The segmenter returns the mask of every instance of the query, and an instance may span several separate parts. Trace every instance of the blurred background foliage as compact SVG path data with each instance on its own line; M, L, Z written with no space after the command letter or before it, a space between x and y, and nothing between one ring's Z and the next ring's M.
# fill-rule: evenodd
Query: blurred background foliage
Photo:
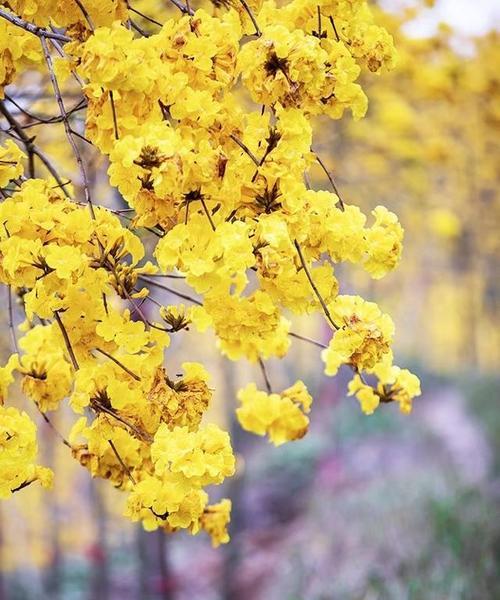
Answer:
M397 326L396 354L422 377L424 394L407 418L388 405L369 417L362 416L355 400L345 397L347 372L332 380L318 375L322 370L318 353L311 345L296 343L286 364L272 361L270 374L278 387L302 375L315 396L311 432L303 440L275 449L231 425L239 462L238 474L223 490L233 501L232 543L214 551L206 539L146 533L121 518L123 498L100 481L91 481L47 427L40 423L42 461L57 472L54 494L31 487L0 505L1 576L0 597L15 600L102 598L199 600L439 600L500 599L500 419L499 402L500 329L499 224L500 109L499 34L494 30L472 37L443 24L426 37L416 37L422 29L411 24L433 15L432 2L386 2L392 10L382 15L396 39L401 61L395 72L364 81L371 107L365 120L328 123L319 120L317 149L345 201L358 204L368 212L381 203L396 212L406 230L405 251L400 269L375 284L360 271L337 272L346 294L353 287L393 315ZM210 337L202 347L189 335L173 340L178 364L187 359L204 361L214 374L216 397L211 416L231 424L235 388L260 375L244 364L230 365L213 352ZM61 162L68 160L63 147L54 145L58 125L50 133L38 132ZM305 325L300 332L323 341L327 336L320 323ZM98 192L106 190L105 166L95 163L94 184ZM8 323L3 323L2 353L8 357ZM58 429L68 431L70 413L59 415ZM319 167L315 175L317 185L331 185ZM35 78L24 83L33 94L41 84ZM34 414L19 392L19 405ZM149 0L136 3L146 13Z

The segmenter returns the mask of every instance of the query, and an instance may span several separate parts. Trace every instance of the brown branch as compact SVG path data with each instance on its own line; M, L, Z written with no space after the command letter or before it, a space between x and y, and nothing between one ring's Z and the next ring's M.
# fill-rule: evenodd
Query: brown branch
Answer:
M94 25L89 13L83 4L80 0L74 0L77 5L79 8L88 24L91 31L94 31L95 29Z
M31 153L37 156L55 180L61 186L66 197L70 198L69 193L64 189L62 180L50 161L45 155L34 143L34 138L28 136L23 129L19 122L12 115L5 105L3 100L0 100L0 111L6 119L14 132L16 133L19 139L18 139L24 146L28 155Z
M234 142L238 144L243 151L247 154L258 167L260 166L260 162L248 147L238 138L233 134L229 134L231 135L229 136Z
M272 388L268 374L263 360L259 356L258 361L258 363L262 373L264 380L266 388L268 394L272 394Z
M8 292L8 305L9 323L8 323L14 349L17 354L19 351L14 325L13 311L12 294L12 289L10 285L7 286Z
M49 31L32 23L28 22L14 14L0 8L0 17L8 21L12 24L25 30L41 38L47 38L61 41L62 42L70 42L71 38L59 33Z
M294 338L303 341L307 342L318 347L323 348L323 349L328 348L328 345L324 344L321 342L312 339L307 337L293 332L289 332L289 335Z
M136 9L131 6L129 2L127 2L127 9L131 11L148 21L152 23L161 27L162 27L162 24L154 19Z
M335 33L337 41L338 42L340 41L340 37L336 28L336 26L334 20L332 16L329 16L329 19Z
M136 485L136 481L131 472L128 466L126 465L121 457L118 452L112 440L108 439L108 443L109 443L117 459L130 480L134 485Z
M309 282L323 310L326 317L336 331L340 328L335 324L327 306L311 276L306 263L300 246L296 239L294 240L294 244L297 250L298 255L303 268Z
M152 443L153 438L147 433L143 432L134 425L113 411L94 399L91 405L94 409L94 410L101 411L111 416L118 421L124 425L132 431L141 439Z
M205 213L210 223L211 227L214 232L216 231L216 228L214 223L212 217L209 212L205 201L203 197L201 197L200 200L201 203Z
M65 130L66 136L72 148L82 178L84 189L85 199L89 207L92 218L95 219L95 213L90 194L90 188L87 175L79 149L73 138L72 132L64 105L61 93L54 70L52 59L46 41L43 37L40 39L45 59L56 100L59 107Z
M115 139L117 140L119 139L119 135L117 119L116 109L114 101L113 94L112 90L109 90L109 96L111 105L113 122Z
M149 284L153 286L171 293L176 296L192 302L200 306L204 305L202 302L190 296L189 296L162 284L155 282L157 281L152 281L147 278L143 276L139 276L139 279L143 280L144 282Z
M38 115L23 107L13 98L7 94L5 94L5 99L12 103L17 109L29 118L36 122L34 123L30 123L21 127L25 130L32 127L44 124L54 124L62 122L63 118L59 116ZM76 112L87 108L87 103L86 99L82 97L76 105L71 109L67 111L67 115L69 116Z
M130 23L131 28L141 35L146 38L150 38L150 34L140 27L135 21L130 18L129 18L128 22Z
M191 8L184 4L179 0L168 0L173 4L183 13L192 16L195 14L193 10Z
M38 481L36 479L32 479L24 482L15 488L11 489L11 493L14 493L23 489L30 485L36 481Z
M73 366L76 372L79 370L79 365L74 352L66 329L58 312L59 311L54 311L54 316L62 334L65 344Z
M258 25L255 17L250 7L246 1L247 0L239 0L242 5L247 13L253 24L255 28L256 32L255 35L259 36L263 35Z
M44 420L47 424L62 441L64 445L66 445L68 448L73 449L71 445L62 434L58 431L49 418L41 409L39 405L35 402L35 404L40 414Z
M333 189L339 200L339 206L340 210L344 211L345 207L342 199L332 174L329 171L326 166L318 155L315 151L313 151L315 155L316 160L322 168L328 179Z
M103 350L99 348L95 348L95 350L108 358L121 368L134 379L137 381L141 381L141 378L132 371L122 363L110 354Z

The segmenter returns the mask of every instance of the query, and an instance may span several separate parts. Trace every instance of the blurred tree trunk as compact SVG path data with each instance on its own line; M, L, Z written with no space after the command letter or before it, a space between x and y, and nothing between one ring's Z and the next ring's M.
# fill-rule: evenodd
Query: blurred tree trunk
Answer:
M173 600L174 594L173 578L172 577L168 560L167 534L162 530L158 530L153 534L156 538L156 549L158 565L158 572L160 576L159 589L159 598L166 600Z
M145 532L141 524L139 523L136 529L136 547L138 571L137 581L138 583L138 598L145 599L145 600L149 597L148 593L149 569L150 568L147 555L147 532Z
M136 541L138 569L138 597L142 600L154 599L169 600L174 600L175 596L174 582L168 558L168 549L167 534L161 530L154 532L147 532L140 526L138 526Z
M3 512L0 506L0 600L6 600L6 593L4 577L5 566L4 559L4 554L5 550L3 530Z
M244 472L237 472L234 477L229 479L225 488L226 496L232 500L231 521L229 531L232 540L223 548L224 556L223 573L221 579L221 599L226 600L234 600L241 597L239 593L237 576L241 559L242 547L241 533L245 530L245 521L243 504L245 481ZM221 357L221 367L224 374L224 380L225 384L224 391L226 401L225 405L229 415L229 429L234 453L236 457L243 452L242 430L238 423L235 415L233 398L235 398L238 385L235 373L235 365Z
M107 600L110 596L110 579L107 540L107 518L105 504L102 497L98 482L94 479L90 479L90 496L93 510L96 535L92 555L92 566L90 592L90 596L89 600Z
M45 506L45 510L48 517L49 544L48 553L50 562L42 578L45 597L56 600L61 597L61 587L63 572L63 557L60 546L59 525L59 511L57 491L55 489L54 493L42 495ZM42 431L44 463L57 472L55 456L55 446L59 441L55 437L52 431L44 423L40 425L40 430Z

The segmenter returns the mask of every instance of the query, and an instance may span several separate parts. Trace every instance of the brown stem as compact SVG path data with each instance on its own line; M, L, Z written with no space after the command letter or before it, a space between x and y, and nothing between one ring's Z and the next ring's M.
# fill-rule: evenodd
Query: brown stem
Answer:
M121 368L128 374L137 381L141 381L141 378L133 372L127 367L122 363L110 354L103 350L99 348L95 348L95 350L108 358L116 364Z
M70 198L69 193L64 189L62 180L49 160L45 155L34 143L33 138L27 135L20 124L12 115L6 107L3 100L0 100L0 111L9 123L12 129L17 135L19 139L24 146L28 155L32 154L37 156L52 176L61 187L66 197Z
M83 4L80 0L74 0L77 5L79 8L88 24L91 31L94 31L95 29L93 22L87 10Z
M242 149L252 160L258 167L260 166L260 162L248 147L238 138L233 134L230 134L230 138L242 148Z
M134 485L136 485L136 481L131 472L128 466L126 465L121 457L118 452L112 440L108 439L108 443L109 443L117 459L130 480Z
M327 345L315 340L299 334L293 332L289 332L289 335L294 338L299 340L304 341L316 346L324 349L329 347Z
M113 121L115 139L117 140L119 139L119 135L117 119L116 109L114 101L113 94L112 90L109 91L109 96L111 105Z
M93 399L91 406L98 411L101 411L111 416L118 421L124 425L136 434L138 438L152 443L152 437L146 433L141 431L134 425L116 413L99 402L97 400Z
M322 168L328 179L333 189L339 200L339 206L340 210L344 211L345 207L342 199L339 192L332 174L330 172L319 156L313 151L315 155L316 160Z
M47 45L47 41L43 37L40 39L45 59L56 100L59 107L65 130L66 136L72 148L83 182L85 198L89 208L92 218L95 219L95 213L90 194L90 189L87 174L83 162L81 154L74 140L66 111L57 79L54 71L52 59Z
M205 213L210 223L212 229L215 233L216 228L214 223L212 217L209 212L205 201L203 197L199 199L201 203Z
M69 355L75 371L79 371L79 365L74 352L66 329L58 312L54 310L54 316L57 322L63 336L64 341Z
M247 13L253 24L255 28L257 37L262 35L262 34L252 10L246 1L247 0L239 0L242 5Z
M59 33L49 31L32 23L26 21L15 15L0 8L0 17L21 28L39 37L52 39L61 41L62 42L67 42L71 41L71 38Z
M263 360L259 357L258 359L258 363L260 367L264 380L267 392L270 394L272 393L272 388L269 377L268 376L265 365Z
M296 240L294 240L294 244L297 250L298 255L303 268L305 273L312 288L317 298L320 303L326 317L336 331L340 328L335 324L332 318L328 308L317 287L313 280L311 275L308 269L300 246Z
M57 429L53 424L49 418L41 409L39 405L35 402L35 404L40 414L44 420L47 424L52 430L61 440L68 448L72 449L71 445L66 439Z
M19 351L14 325L13 311L12 294L12 289L10 285L7 286L8 292L8 300L9 328L11 335L13 346L16 353L19 353Z
M204 305L202 302L190 296L189 296L162 284L155 282L157 281L152 281L147 278L143 276L138 276L142 281L160 289L162 289L171 293L174 295L194 303L200 306Z

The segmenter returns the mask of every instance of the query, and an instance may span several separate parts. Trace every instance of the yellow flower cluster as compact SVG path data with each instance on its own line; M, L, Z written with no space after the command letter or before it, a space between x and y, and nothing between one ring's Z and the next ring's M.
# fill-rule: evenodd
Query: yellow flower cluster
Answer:
M36 426L26 413L18 411L16 408L0 406L0 498L4 499L10 497L12 493L30 484L35 481L39 481L43 487L49 488L52 484L53 474L51 470L34 464L38 450L36 438Z
M28 68L32 67L41 60L42 56L40 45L35 37L4 20L0 20L0 99L4 98L4 88L14 80L18 72L24 68Z
M127 2L123 0L86 0L83 4L88 16L89 22L76 1L70 2L63 0L10 0L6 3L13 12L23 18L38 25L45 27L51 24L58 27L66 27L78 25L87 27L101 26L109 25L118 20L127 20Z
M24 157L24 153L19 148L12 140L7 139L4 145L0 147L0 187L7 187L9 181L18 178L23 175L24 171L22 161Z
M230 499L225 499L220 502L209 506L205 510L200 521L201 526L211 537L213 546L217 547L221 544L229 542L229 536L227 532L227 527L230 519L231 503Z
M310 114L326 114L333 118L340 118L346 108L351 108L354 118L363 118L367 108L367 100L359 84L354 83L361 70L343 43L330 39L322 40L299 29L289 30L285 25L274 24L264 27L261 37L247 44L240 53L238 67L245 85L249 90L254 101L266 105L280 104L285 107L291 106L300 108Z
M203 490L204 486L221 484L226 477L233 475L235 463L228 434L213 424L194 432L185 427L175 427L171 429L164 423L158 428L150 448L150 458L153 465L151 473L145 474L140 472L141 479L134 486L128 499L126 514L134 521L141 519L147 529L151 530L162 526L172 530L179 528L189 528L192 533L197 533L202 525L205 512L210 510L207 506L208 494ZM220 531L214 534L219 537L224 537Z
M356 371L372 368L381 361L384 355L389 352L394 330L393 322L389 316L382 313L376 303L364 301L360 296L339 296L329 306L329 310L337 329L333 336L327 349L322 352L322 357L326 365L325 369L326 375L335 375L342 364L352 365Z
M184 374L171 379L163 362L172 335L193 325L199 332L212 327L222 353L234 361L244 357L253 362L285 356L290 346L290 314L323 313L335 332L323 356L328 374L335 374L342 363L381 377L380 401L396 400L405 411L418 390L413 377L389 363L393 324L374 304L340 293L333 265L347 261L359 264L376 279L396 267L401 254L403 231L395 215L377 206L372 227L358 208L344 203L335 192L311 189L310 172L318 158L312 148L314 115L340 118L347 108L358 118L364 115L368 101L358 81L362 69L377 71L394 66L395 53L390 34L377 24L365 0L294 0L277 6L273 0L223 3L213 14L185 6L174 17L155 6L147 31L142 31L126 1L86 0L79 2L16 0L1 3L0 23L8 43L0 47L0 89L14 79L15 70L29 62L47 66L67 136L80 135L106 157L110 185L116 188L129 208L117 211L90 203L88 181L81 177L88 206L73 201L74 189L60 182L23 177L23 153L11 142L0 149L0 184L10 186L0 207L0 277L26 314L17 354L0 371L0 391L4 397L15 370L22 376L22 388L43 413L57 409L65 396L76 414L87 414L74 424L69 441L74 457L95 477L101 477L128 493L126 515L150 529L208 531L215 545L228 542L229 500L210 506L205 486L221 484L236 468L228 434L214 425L201 424L212 397L204 367L190 362L183 365ZM268 437L276 445L301 438L307 432L312 398L300 380L279 394L261 392L253 383L239 393L238 419L245 429ZM181 277L198 297L177 293L198 306L163 306L150 296L148 275ZM86 131L74 134L59 90L83 93ZM147 227L158 243L143 243L134 229ZM61 56L53 70L48 38ZM33 160L33 141L18 136ZM75 156L83 176L85 154ZM130 229L119 219L126 215Z
M349 395L355 395L358 399L364 413L371 415L381 402L398 402L401 412L406 413L411 412L413 398L421 395L420 383L418 378L406 369L402 369L392 364L392 353L388 353L385 358L372 369L368 369L367 372L376 376L378 380L376 389L366 383L357 373L348 385Z
M161 492L168 505L169 517L162 520L149 510L134 515L174 529L188 526L194 531L198 530L209 497L201 487L219 482L232 473L234 462L227 434L212 426L199 430L202 417L212 396L207 384L208 375L200 364L184 363L184 377L172 381L163 368L163 352L169 341L167 328L153 322L133 321L130 310L119 305L125 300L132 302L145 294L136 288L141 273L154 271L153 265L137 266L145 252L137 237L122 227L118 218L104 209L95 209L95 219L86 208L71 202L41 180L28 180L0 205L4 228L0 236L1 280L21 292L28 320L22 325L26 332L19 342L22 354L19 360L15 354L1 372L2 396L11 380L13 369L22 374L22 389L44 412L56 409L63 398L70 395L70 405L78 413L88 408L96 416L88 425L85 416L75 424L70 438L75 458L94 475L108 479L116 486L130 491L138 498L146 477L159 483L169 480L172 485ZM191 454L168 469L162 458L162 446L170 437L165 433L171 431L175 444L189 443ZM183 312L182 307L170 306L158 311L173 333L187 319L196 320L193 309ZM181 479L186 497L175 512L168 490L176 497L172 481ZM188 523L184 514L196 497L197 511ZM193 462L200 452L207 472L203 476Z
M312 403L312 399L302 381L297 381L294 385L279 394L275 393L268 394L257 389L256 385L252 383L238 393L238 398L242 404L236 411L237 417L243 429L262 436L267 434L271 442L278 446L289 441L300 439L308 432L309 420L305 413L309 413Z
M212 17L203 10L198 10L193 18L187 17L167 20L160 32L145 38L134 38L133 32L117 21L110 27L101 27L82 45L73 45L73 59L80 75L90 81L84 90L90 103L87 119L87 130L92 140L106 153L113 149L112 141L129 133L136 137L143 124L160 126L166 116L185 124L209 127L228 118L232 97L225 98L223 92L234 83L236 72L236 61L241 33L239 19L235 11L228 12L220 18ZM205 146L201 140L196 140L189 131L180 131L179 134L188 148L190 144Z

